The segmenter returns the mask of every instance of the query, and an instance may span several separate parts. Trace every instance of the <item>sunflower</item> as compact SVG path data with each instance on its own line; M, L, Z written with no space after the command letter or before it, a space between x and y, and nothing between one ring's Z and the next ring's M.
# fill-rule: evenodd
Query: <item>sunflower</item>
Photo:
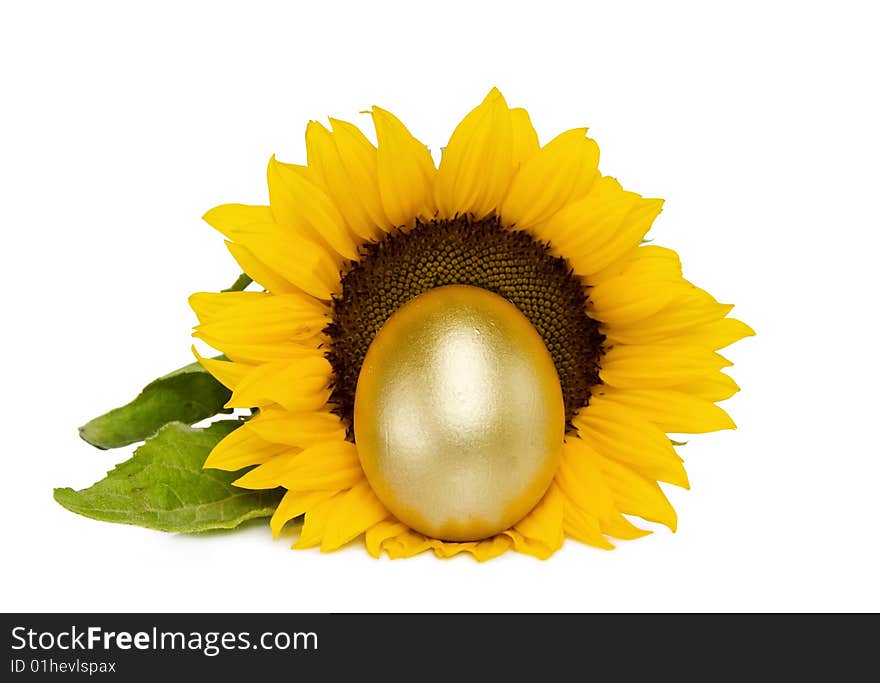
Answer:
M613 548L609 538L635 539L650 532L633 524L632 516L676 529L676 514L657 482L689 487L683 463L666 433L699 433L735 427L717 403L738 391L718 350L754 332L745 323L726 317L732 308L684 279L676 252L643 241L663 203L631 192L598 171L599 149L583 127L564 132L542 147L525 109L511 108L496 88L456 126L437 168L430 153L392 113L374 106L375 145L352 123L330 118L330 128L313 121L306 128L307 165L268 162L269 206L229 204L210 209L204 219L224 235L233 258L264 290L195 294L189 300L200 321L193 335L220 351L228 360L199 357L205 368L233 392L228 407L253 409L253 416L214 448L204 467L246 472L235 483L246 489L287 489L270 522L276 537L288 521L305 516L295 548L334 550L361 536L372 556L408 557L430 549L441 558L466 552L483 561L510 549L547 559L570 537L599 548Z

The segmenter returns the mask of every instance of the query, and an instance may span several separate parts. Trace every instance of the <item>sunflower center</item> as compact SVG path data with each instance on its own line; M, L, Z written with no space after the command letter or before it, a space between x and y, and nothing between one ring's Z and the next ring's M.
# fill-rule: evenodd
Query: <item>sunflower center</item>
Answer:
M564 259L552 255L547 245L534 239L530 234L505 228L495 216L477 220L464 216L449 220L418 221L412 230L390 234L381 241L364 246L360 260L352 263L342 279L342 294L333 301L333 319L326 329L331 343L326 355L335 373L330 401L349 429L349 438L353 438L352 422L355 394L361 367L373 339L392 314L415 297L431 289L449 285L468 285L485 289L513 302L537 331L549 351L561 383L567 427L575 413L589 402L591 387L599 383L599 366L604 338L597 323L586 314L584 286Z

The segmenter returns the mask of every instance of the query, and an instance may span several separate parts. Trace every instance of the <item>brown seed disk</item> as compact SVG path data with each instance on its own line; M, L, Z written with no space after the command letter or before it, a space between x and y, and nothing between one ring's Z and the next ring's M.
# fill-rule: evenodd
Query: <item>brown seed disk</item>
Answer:
M575 413L589 402L591 387L599 383L599 367L604 339L597 322L587 315L585 287L563 258L552 256L548 246L524 231L506 229L495 216L477 220L464 216L449 220L417 221L414 229L390 234L380 241L363 246L360 260L351 263L342 278L342 292L333 302L333 319L325 330L330 342L326 355L334 370L331 399L333 411L343 419L353 441L352 420L355 392L362 363L375 334L397 309L428 289L455 284L482 287L511 301L529 320L541 336L552 357L560 380L568 428Z

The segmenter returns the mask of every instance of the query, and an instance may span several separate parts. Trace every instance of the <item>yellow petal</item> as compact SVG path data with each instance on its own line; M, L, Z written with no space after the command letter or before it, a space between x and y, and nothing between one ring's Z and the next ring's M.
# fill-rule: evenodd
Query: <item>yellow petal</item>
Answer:
M189 298L188 302L201 323L206 323L218 319L222 319L228 310L240 304L247 302L255 302L271 296L268 292L241 291L232 292L200 292L192 294Z
M416 217L430 218L434 213L433 184L436 171L428 149L410 134L402 122L389 112L374 106L372 112L378 142L377 161L379 190L385 214L394 226L411 226Z
M578 128L561 134L542 148L521 167L514 177L501 207L501 214L505 223L514 225L519 228L526 228L550 218L565 206L587 195L598 175L599 150L595 142L586 137L587 128Z
M515 166L519 167L530 159L540 148L538 137L526 110L521 108L511 108L510 112L513 140L513 157Z
M510 112L502 95L494 87L481 104L469 113L456 128L443 152L435 184L435 197L440 217L450 218L457 214L469 213L480 218L498 209L510 183L511 178L515 170L513 129Z
M316 355L282 361L266 363L256 367L243 377L233 390L233 395L226 407L262 407L276 402L292 412L317 410L323 406L329 396L328 386L330 382L332 369L328 361L316 349Z
M695 327L684 330L678 334L666 338L666 343L699 345L714 350L718 350L746 337L755 335L755 331L748 325L738 320L730 318L723 318Z
M621 515L614 502L595 457L595 451L577 435L567 435L555 480L566 499L565 524L571 523L571 529L566 528L568 534L584 542L604 548L611 546L602 538L597 538L594 531L625 539L638 538L649 533L634 526Z
M300 453L302 449L290 447L282 444L272 444L281 450L246 472L232 483L241 488L257 490L273 489L280 486L280 473L286 472L292 462Z
M637 411L605 401L595 401L580 411L572 420L581 439L597 453L626 464L646 476L657 480L666 481L685 488L689 487L687 476L680 458L675 452L669 439L659 428L641 418Z
M365 545L367 550L372 556L376 558L380 557L385 542L399 535L408 531L408 527L400 522L393 519L386 519L374 525L367 530L365 536Z
M345 429L337 416L325 411L318 412L292 413L282 410L266 409L249 421L248 426L255 433L267 441L301 447L307 447L321 442L343 440L345 436Z
M266 206L256 206L237 204L226 204L215 207L204 214L203 220L227 237L231 236L236 230L255 223L270 223L274 220L270 207Z
M550 242L556 252L568 259L577 274L587 278L602 271L625 255L636 249L650 228L653 221L662 209L663 200L643 198L637 194L623 190L616 180L606 176L597 181L592 191L584 197L567 205L543 223L533 227L540 238Z
M691 380L671 388L684 393L692 394L713 402L726 400L738 392L740 388L732 378L720 371L718 371L705 376Z
M321 550L325 552L337 549L368 530L372 526L389 517L389 513L375 495L365 478L349 490L339 495L338 500L331 510L327 519L321 544Z
M386 551L391 559L397 559L409 557L419 554L429 549L437 547L439 542L427 538L410 530L408 530L389 538L382 543L382 549Z
M625 514L635 515L647 520L665 525L674 532L677 527L677 516L674 509L657 483L639 474L626 465L599 453L597 457L602 471L614 498L616 506Z
M327 300L340 289L339 265L328 249L296 232L274 224L254 224L236 231L235 240L246 247L254 257L272 271L305 292L320 299Z
M234 361L252 365L270 362L287 361L313 355L322 343L322 338L316 337L300 341L295 341L251 343L232 342L211 337L197 331L193 335L220 351L229 358Z
M663 199L639 197L632 208L618 228L601 247L597 247L594 252L586 251L579 260L580 272L586 276L600 272L628 253L637 248L662 210L664 203Z
M612 327L636 324L667 306L691 287L681 276L681 265L677 255L674 251L657 247L642 247L634 250L634 256L621 273L595 281L591 278L592 287L589 293L589 304L591 315Z
M470 551L473 557L480 562L484 562L499 556L511 548L512 542L510 537L500 534L491 538L478 542Z
M364 206L348 170L348 166L340 153L333 134L318 122L313 121L308 124L306 132L306 142L308 165L318 183L332 201L344 220L349 230L362 240L376 240L381 233Z
M685 286L683 281L673 282L660 282L647 278L640 279L635 277L625 282L622 278L610 282L601 288L598 286L589 292L588 307L589 315L606 326L606 334L611 342L632 343L626 330L637 329L641 321L655 314L666 307L681 294ZM619 338L617 330L622 330Z
M244 424L222 439L213 449L204 463L204 467L230 471L236 471L245 467L264 463L284 452L289 450L289 446L269 442L263 439L250 428L248 424Z
M597 286L604 283L608 280L624 275L628 278L638 274L651 273L657 281L665 282L682 281L682 269L680 260L677 253L671 249L649 244L639 246L623 255L608 266L590 276L590 285Z
M664 432L689 433L704 433L726 429L735 429L735 424L723 409L702 397L670 389L633 389L621 390L606 386L591 397L591 405L597 402L608 402L626 407L644 419L654 423Z
M317 546L321 543L328 518L337 501L339 494L337 494L332 497L324 500L317 504L305 513L303 526L298 541L291 546L296 549L303 549Z
M286 523L295 518L306 513L335 494L331 491L312 491L308 492L288 491L281 500L270 521L273 537L277 538Z
M216 304L222 306L222 313L196 327L197 332L212 338L245 343L260 343L304 339L315 336L326 326L329 320L329 308L312 297L297 294L275 295L251 292L228 292L212 295L222 300L227 299L228 305ZM189 302L194 306L205 300L203 295L193 295ZM255 294L249 297L231 295ZM193 304L195 296L200 298Z
M304 291L273 270L254 255L252 251L242 245L227 241L226 245L231 254L243 271L264 288L272 293L293 293ZM329 298L329 293L325 298Z
M350 488L363 478L355 446L347 441L335 440L315 444L289 457L277 457L249 471L234 483L242 488L261 489L283 486L289 490L303 491L322 490L337 491Z
M464 553L468 553L479 562L484 562L502 554L511 548L513 543L509 535L499 534L490 538L474 542L447 542L435 539L427 539L433 549L436 556L445 559Z
M540 559L546 559L562 546L564 539L563 517L564 511L564 498L556 484L552 483L543 498L530 513L510 530L504 532L513 542L513 546L516 551L534 556Z
M331 118L330 121L336 146L343 164L349 176L352 195L356 197L371 220L372 224L387 232L394 227L386 215L382 203L379 183L377 150L357 126L347 122ZM433 174L433 162L429 173Z
M700 347L679 345L655 344L651 345L617 345L608 350L601 363L600 376L603 381L611 386L626 389L674 387L707 377L725 367L729 367L731 363L715 352Z
M335 255L341 247L329 219L323 220L321 210L336 211L324 196L326 206L314 207L318 200L308 201L310 187L316 197L323 197L322 191L302 177L301 173L291 171L292 166L276 162L273 157L269 166L270 194L276 196L275 207L267 207L230 204L216 207L205 214L204 218L236 243L246 248L229 249L248 274L272 291L290 291L279 281L279 277L313 294L300 280L310 274L326 278L329 270L329 293L334 291L340 263ZM300 202L301 219L295 220L280 210L293 202L287 189L291 183L304 186L296 195ZM344 255L350 259L356 256L355 245L342 227L351 247ZM331 245L330 251L317 245L322 239ZM320 224L319 229L311 227L312 223Z
M603 534L597 519L587 513L582 509L566 500L564 504L564 530L567 535L585 544L602 549L609 550L615 548Z
M477 541L463 542L452 542L442 541L438 539L429 539L435 555L442 559L447 559L463 553L472 553L475 549L478 543Z
M255 366L213 359L205 358L200 355L193 345L192 352L200 363L212 376L229 389L234 391L236 386L240 384L247 375L254 371Z
M347 229L343 218L329 197L316 185L294 170L287 164L279 163L274 156L270 159L267 172L271 209L276 223L291 229L303 237L324 243L342 258L353 260L357 258L357 244Z
M688 330L723 319L732 309L732 305L719 303L707 292L686 282L678 295L669 303L654 314L637 322L614 325L610 335L615 341L633 344L642 344L663 341L671 337L685 335Z

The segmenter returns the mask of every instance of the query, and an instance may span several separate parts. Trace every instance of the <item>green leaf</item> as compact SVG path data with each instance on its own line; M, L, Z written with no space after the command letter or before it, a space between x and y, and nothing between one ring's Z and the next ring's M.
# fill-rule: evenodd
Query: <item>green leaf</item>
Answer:
M269 491L253 491L236 487L231 483L242 474L201 468L207 456L218 442L242 423L236 420L221 420L204 429L196 429L178 422L165 425L127 460L108 473L107 477L88 488L78 491L68 488L59 488L54 491L55 500L70 511L98 520L136 525L169 532L199 532L208 530L234 528L248 519L271 516L284 492L282 488Z
M153 435L165 424L175 421L191 424L225 411L223 407L230 398L231 392L215 379L196 362L179 369L154 381L145 387L133 401L92 420L79 429L80 436L89 443L101 449L115 448L144 440Z

